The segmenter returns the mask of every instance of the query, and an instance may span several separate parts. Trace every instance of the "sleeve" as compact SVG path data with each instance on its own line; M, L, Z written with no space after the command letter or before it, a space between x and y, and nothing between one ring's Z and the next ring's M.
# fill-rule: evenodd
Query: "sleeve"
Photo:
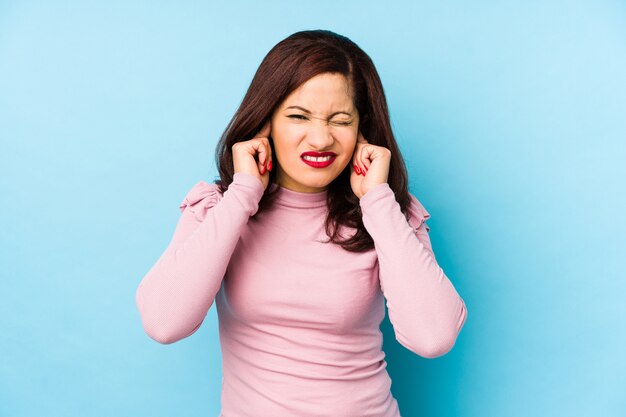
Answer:
M414 233L418 239L424 246L426 250L430 253L433 258L435 257L429 235L430 228L426 222L431 216L430 214L416 197L409 193L410 199L410 203L408 208L409 216L409 221L408 221L412 228Z
M369 190L360 200L364 226L373 238L377 254L381 289L387 301L388 313L398 342L411 351L425 358L434 358L444 355L452 349L467 317L467 309L463 300L436 261L428 235L429 228L424 222L431 216L418 200L412 195L409 210L409 221L403 214L393 191L387 183L382 183Z
M170 344L193 334L201 325L221 286L222 280L233 252L249 217L255 214L265 188L259 179L247 173L235 173L227 191L221 196L217 185L201 181L192 187L179 206L181 213L170 243L160 257L143 278L136 290L136 302L145 332L153 339L163 344Z

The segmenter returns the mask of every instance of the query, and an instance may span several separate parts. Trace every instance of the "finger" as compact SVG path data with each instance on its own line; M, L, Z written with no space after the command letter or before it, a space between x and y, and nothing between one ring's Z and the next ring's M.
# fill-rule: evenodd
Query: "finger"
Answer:
M358 164L358 155L360 150L360 146L357 144L354 151L352 161L352 168L354 172L358 175L360 174Z
M358 147L359 148L357 158L357 162L362 174L365 175L369 166L369 162L364 160L366 159L363 156L363 150L368 143L364 137L360 129L357 137Z
M361 146L361 150L359 158L364 170L364 174L366 174L370 166L370 162L369 158L371 155L371 147L369 146Z
M352 163L354 172L358 175L360 174L358 164L358 159L359 147L357 144L357 146L355 149L354 155L352 159Z
M359 150L357 156L357 163L361 174L364 175L366 174L366 167L364 163L364 146L365 146L362 142L359 146Z
M264 141L264 144L266 152L266 161L265 166L266 170L271 171L272 167L272 152L271 147L269 143L269 141Z
M258 162L259 172L264 175L265 163L267 159L267 151L265 146L265 142L259 141L256 148L258 157Z

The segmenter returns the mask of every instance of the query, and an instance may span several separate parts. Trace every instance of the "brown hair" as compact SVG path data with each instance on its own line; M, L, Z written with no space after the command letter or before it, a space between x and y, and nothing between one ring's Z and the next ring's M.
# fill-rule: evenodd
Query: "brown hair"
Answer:
M235 143L252 139L288 95L311 78L322 73L339 73L344 75L352 85L354 104L359 114L359 129L370 144L385 147L391 151L391 157L388 182L407 220L410 201L406 166L392 132L386 99L381 81L371 58L358 46L346 37L327 30L307 30L294 33L278 43L270 50L261 63L239 107L223 133L217 146L215 155L220 178L216 183L224 193L233 179L234 172L232 147ZM341 245L346 251L361 252L374 248L374 242L364 226L358 197L352 192L350 181L350 163L346 168L328 187L327 202L329 209L325 224L329 241ZM275 192L269 191L275 180L275 169L270 172L269 183L259 203L259 212L271 205ZM342 226L357 230L345 239L340 232ZM270 136L269 141L274 155L273 141Z

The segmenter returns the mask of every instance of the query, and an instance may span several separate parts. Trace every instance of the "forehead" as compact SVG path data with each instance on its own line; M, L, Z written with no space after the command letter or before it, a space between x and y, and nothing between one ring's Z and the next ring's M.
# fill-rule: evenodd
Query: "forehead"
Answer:
M350 85L346 77L341 74L335 74L325 73L316 76L301 85L286 98L282 106L284 108L297 105L305 108L314 113L319 113L330 112L338 110L353 111L353 103Z

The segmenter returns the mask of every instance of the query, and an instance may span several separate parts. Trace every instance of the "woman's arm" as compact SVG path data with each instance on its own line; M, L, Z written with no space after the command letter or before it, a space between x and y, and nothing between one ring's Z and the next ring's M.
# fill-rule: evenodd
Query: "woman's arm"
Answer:
M382 183L369 190L360 200L364 226L373 238L378 258L380 285L386 299L390 319L398 342L418 355L428 358L439 357L451 350L467 316L467 309L463 300L436 261L428 235L429 227L423 222L430 216L416 198L411 194L410 219L408 223L388 183Z
M181 215L170 243L156 263L143 278L136 291L136 301L146 333L153 339L164 344L172 343L191 335L200 327L221 286L222 280L241 233L248 220L258 209L258 204L264 192L264 185L255 177L246 173L235 173L231 184L223 196L219 193L217 185L201 181L192 188L180 205Z

